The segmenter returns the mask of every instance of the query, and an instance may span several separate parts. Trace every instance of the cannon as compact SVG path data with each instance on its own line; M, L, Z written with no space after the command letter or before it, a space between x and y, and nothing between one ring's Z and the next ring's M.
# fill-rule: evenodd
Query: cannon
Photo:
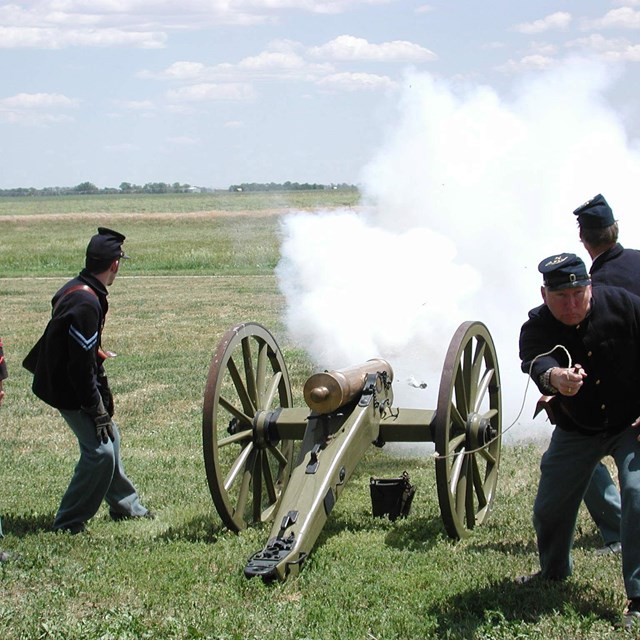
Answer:
M253 524L273 522L267 545L250 557L243 573L248 577L260 576L265 582L298 574L358 462L370 446L394 442L433 442L438 500L445 531L454 539L465 538L475 526L482 524L490 513L495 495L501 447L501 397L499 371L495 348L487 327L478 321L461 323L449 345L441 375L436 410L393 407L393 372L390 364L378 358L347 369L313 374L304 385L305 407L293 407L289 375L282 354L272 334L260 324L247 321L226 331L212 357L204 394L202 426L204 459L207 481L215 507L225 526L236 533Z

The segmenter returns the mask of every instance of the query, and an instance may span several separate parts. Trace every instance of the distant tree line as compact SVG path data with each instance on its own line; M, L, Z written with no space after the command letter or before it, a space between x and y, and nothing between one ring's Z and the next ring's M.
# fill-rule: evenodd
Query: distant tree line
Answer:
M230 185L229 191L241 192L286 191L330 190L332 189L349 190L354 190L358 188L354 185L350 185L345 183L328 185L313 183L300 183L287 181L283 183L243 183L236 185Z
M73 187L22 188L0 189L0 197L75 195L128 194L165 194L188 193L209 193L217 190L214 189L175 182L171 184L160 182L148 183L141 185L123 181L118 188L109 187L101 188L90 182L83 182ZM300 183L287 181L283 183L243 183L229 186L228 191L233 192L295 191L318 190L357 190L357 186L344 183L327 185L314 183Z
M140 185L123 181L118 188L109 187L101 188L90 182L83 182L73 187L46 187L41 189L31 188L0 189L0 196L41 196L64 195L82 195L121 194L133 194L154 193L152 194L202 192L213 191L213 189L202 188L176 182L171 184L159 182Z

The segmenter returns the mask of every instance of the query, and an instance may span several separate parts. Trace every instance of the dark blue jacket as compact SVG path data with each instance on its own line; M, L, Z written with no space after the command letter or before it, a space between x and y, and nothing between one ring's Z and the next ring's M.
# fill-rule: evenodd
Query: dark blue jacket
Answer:
M91 409L90 413L99 412L97 407L104 406L101 393L109 393L101 359L98 355L104 321L108 308L106 287L87 271L83 270L78 277L67 282L52 298L52 317L44 333L32 387L35 394L44 401L55 408L64 410ZM88 285L95 294L82 290L77 290L65 295L66 290L79 285Z
M593 262L590 271L594 286L604 285L618 286L640 296L640 251L633 249L625 249L618 243L613 247L597 257Z
M574 396L569 397L557 394L555 398L560 410L554 412L558 427L592 433L607 431L616 432L625 428L640 416L640 298L618 287L593 287L591 309L584 321L575 327L566 326L554 318L546 304L531 310L527 322L522 326L520 336L520 355L522 371L529 374L544 396L549 392L540 385L540 376L550 368L581 364L587 374L580 391ZM572 358L570 364L564 351L557 345L564 345ZM550 351L549 355L540 355Z

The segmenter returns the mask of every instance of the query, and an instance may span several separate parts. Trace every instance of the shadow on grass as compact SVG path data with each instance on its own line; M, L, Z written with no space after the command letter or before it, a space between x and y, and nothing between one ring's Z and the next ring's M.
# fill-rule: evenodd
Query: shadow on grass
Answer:
M156 538L161 540L172 541L177 541L215 543L224 534L229 532L219 523L217 523L208 516L202 515L194 518L187 522L183 523L179 526L171 526Z
M602 598L588 585L578 583L572 579L562 582L555 582L536 580L523 585L516 584L514 580L506 579L481 589L471 589L458 595L452 600L441 601L435 604L430 611L438 621L439 628L460 630L451 637L474 638L479 628L489 626L495 627L511 623L534 623L547 616L551 616L563 611L585 618L605 620L615 626L619 617L618 613L602 604Z
M2 515L2 525L5 532L9 532L13 535L20 538L29 535L40 533L44 531L52 531L54 519L54 513L41 514L37 513L20 515L10 514L6 513Z

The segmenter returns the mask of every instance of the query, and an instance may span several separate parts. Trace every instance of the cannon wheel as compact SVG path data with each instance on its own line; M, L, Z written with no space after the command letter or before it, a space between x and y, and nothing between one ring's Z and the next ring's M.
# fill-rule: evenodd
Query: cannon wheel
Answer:
M210 492L219 515L229 529L238 532L251 523L265 522L273 517L291 474L294 445L292 440L269 441L264 432L254 425L254 418L259 411L269 411L293 406L289 378L285 363L276 341L266 328L256 323L242 323L227 331L218 345L212 359L206 384L203 407L203 443L205 467Z
M434 425L434 439L437 453L436 464L436 477L439 503L442 517L448 535L453 538L465 538L476 525L482 524L489 514L495 494L501 447L501 404L499 370L494 344L486 326L478 322L465 322L458 329L452 339L446 356L441 378Z

